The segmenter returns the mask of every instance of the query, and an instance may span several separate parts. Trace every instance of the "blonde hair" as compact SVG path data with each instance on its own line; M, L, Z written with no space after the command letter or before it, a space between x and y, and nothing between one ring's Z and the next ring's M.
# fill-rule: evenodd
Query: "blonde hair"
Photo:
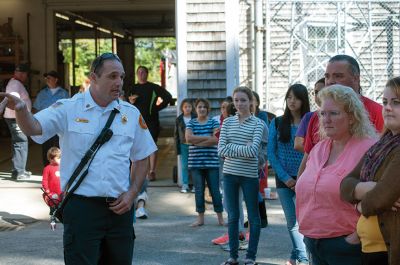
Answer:
M49 162L53 159L57 157L58 158L62 157L61 156L61 150L59 148L55 147L51 147L48 151L47 154L47 158Z
M343 107L344 111L348 114L354 119L354 123L350 125L350 134L358 138L373 137L377 137L376 129L372 125L367 112L357 93L351 88L346 86L336 84L327 87L322 90L318 93L318 97L322 102L326 99L331 99ZM322 119L320 119L320 128L319 130L321 138L326 137L326 133L323 128L322 124Z
M396 95L398 97L400 97L400 77L397 77L393 78L387 81L386 86L386 87L391 89Z
M400 76L398 77L393 78L389 80L388 80L385 86L387 88L391 89L394 94L399 98L400 98ZM382 134L382 135L386 134L387 130L388 131L390 130L384 124L384 128Z

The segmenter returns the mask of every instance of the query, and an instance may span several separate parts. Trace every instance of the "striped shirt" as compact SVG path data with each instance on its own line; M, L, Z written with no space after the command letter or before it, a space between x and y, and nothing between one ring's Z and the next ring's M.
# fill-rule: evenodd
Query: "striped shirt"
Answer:
M218 154L225 159L223 167L223 173L246 177L258 178L258 155L264 129L264 124L262 120L252 115L244 120L242 124L239 123L239 116L237 115L225 119L222 126L221 131L218 148Z
M189 147L188 168L219 168L219 161L217 149L217 145L209 146L202 146L190 145ZM197 119L193 119L189 121L186 127L187 131L189 128L193 133L193 135L200 136L212 136L215 129L219 128L219 124L216 120L212 119L208 119L207 123L199 123Z

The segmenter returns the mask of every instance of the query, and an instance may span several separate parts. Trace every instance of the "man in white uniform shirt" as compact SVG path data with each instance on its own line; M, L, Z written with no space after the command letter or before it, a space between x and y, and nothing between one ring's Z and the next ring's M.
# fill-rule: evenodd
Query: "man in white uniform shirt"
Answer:
M26 171L26 166L28 154L28 139L26 135L22 132L17 123L15 113L12 109L6 107L4 114L5 121L10 131L12 144L12 162L13 168L11 173L11 177L16 180L24 180L30 178L31 172ZM16 97L17 97L24 101L27 111L31 112L32 104L29 95L24 85L28 77L29 67L25 64L20 64L16 66L13 78L11 78L6 87L6 93L9 93Z
M124 265L132 263L134 241L133 218L133 203L141 188L148 169L148 158L157 148L138 110L130 104L118 99L125 74L121 61L115 54L105 53L95 59L92 63L90 77L91 83L90 88L86 92L77 94L73 98L60 100L48 108L39 112L33 116L28 112L24 102L8 94L0 94L8 98L8 106L16 110L17 121L23 131L40 144L56 134L60 136L60 145L62 152L62 157L60 166L61 176L61 184L63 191L72 173L103 128L113 109L119 110L110 128L113 132L112 138L100 148L89 167L88 174L66 204L63 212L64 228L64 259L66 264L107 264ZM135 165L135 172L130 171L130 159Z

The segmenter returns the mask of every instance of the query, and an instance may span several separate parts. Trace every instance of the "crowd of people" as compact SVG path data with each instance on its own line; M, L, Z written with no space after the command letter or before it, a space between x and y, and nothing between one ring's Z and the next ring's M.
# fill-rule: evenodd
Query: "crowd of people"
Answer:
M267 178L268 163L275 172L276 191L283 209L292 246L285 265L400 265L400 231L399 226L400 188L397 184L400 154L400 76L387 81L383 94L382 105L362 95L359 64L352 56L336 55L329 60L323 77L315 82L313 93L319 109L311 113L307 87L302 84L293 84L289 86L284 99L285 104L283 116L274 117L259 109L259 96L246 86L237 87L221 104L221 115L212 119L210 102L204 98L182 100L176 121L175 136L176 150L181 163L181 193L194 190L196 219L190 226L194 228L205 225L205 191L207 185L219 225L225 225L223 211L227 214L227 233L213 240L213 244L227 244L230 256L221 265L239 265L238 251L246 241L244 265L257 264L256 259L261 228L268 225L260 184ZM45 74L48 87L39 94L31 112L31 103L22 84L29 70L22 65L18 66L6 92L0 94L7 102L5 117L11 132L14 152L12 178L27 179L30 173L25 170L28 135L39 143L51 141L58 134L62 153L52 144L43 146L45 168L43 175L44 198L52 214L56 205L53 199L61 201L65 190L70 188L69 178L88 149L93 151L86 163L85 181L78 183L64 209L64 255L66 264L131 264L134 242L133 218L135 202L140 205L136 212L142 217L147 198L146 181L155 181L156 144L160 129L158 111L166 107L172 99L171 95L160 87L147 81L148 68L141 66L137 69L138 82L128 94L128 102L119 99L125 73L121 61L115 54L107 53L96 58L92 64L90 76L91 84L88 90L70 99L57 84L58 74L54 71ZM111 137L103 141L93 150L90 144L108 130L112 130ZM247 212L247 233L245 226L243 201ZM101 122L90 123L94 119Z
M241 246L240 242L248 241L244 264L256 264L256 257L261 217L257 206L259 190L259 170L254 170L254 160L260 159L256 152L262 152L262 129L260 121L268 125L266 144L269 164L274 169L276 188L285 216L292 245L286 265L305 264L325 265L360 264L366 265L379 264L399 264L397 217L396 213L400 206L400 190L395 184L396 154L399 141L396 134L400 126L400 117L396 112L400 99L400 84L399 77L389 80L384 91L383 105L361 95L359 63L352 57L345 55L335 55L328 62L324 77L316 81L313 91L318 110L311 113L307 87L301 84L291 85L286 93L284 114L271 120L260 118L253 102L254 95L247 88L239 87L235 89L232 96L221 103L220 129L214 133L218 140L217 145L211 131L207 134L218 149L220 160L220 186L224 208L228 216L228 233L213 240L213 244L229 244L230 257L222 264L238 264L238 250ZM246 236L243 227L243 200L246 204L249 231ZM190 111L182 109L181 119L185 115L187 119L186 124L190 123ZM191 153L179 153L182 159L190 159ZM190 100L184 99L184 104L189 105Z

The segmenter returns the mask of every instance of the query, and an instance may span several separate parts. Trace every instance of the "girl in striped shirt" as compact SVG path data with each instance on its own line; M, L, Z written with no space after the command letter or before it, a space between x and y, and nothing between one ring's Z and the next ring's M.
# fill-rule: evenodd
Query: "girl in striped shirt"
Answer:
M187 142L191 144L189 147L189 151L188 166L194 182L195 192L196 212L198 212L198 217L196 221L190 225L193 227L202 226L204 223L205 202L204 195L206 181L211 194L214 208L214 210L217 214L219 224L222 225L224 224L222 213L223 209L221 196L219 188L219 160L217 152L217 138L215 135L219 129L219 122L208 117L210 106L209 102L205 99L200 98L195 101L195 109L198 117L190 120L186 127L185 137Z
M251 90L246 87L239 87L234 90L233 94L234 104L237 111L237 115L225 119L222 126L218 147L218 154L225 159L223 167L224 181L224 194L226 197L228 216L228 227L230 254L230 258L221 265L233 265L238 264L239 228L238 230L239 214L239 188L242 189L247 209L250 231L249 245L244 263L246 265L256 264L255 262L260 233L260 219L258 207L258 192L259 188L258 171L258 154L264 128L263 121L254 116L251 112L253 108L253 95Z

